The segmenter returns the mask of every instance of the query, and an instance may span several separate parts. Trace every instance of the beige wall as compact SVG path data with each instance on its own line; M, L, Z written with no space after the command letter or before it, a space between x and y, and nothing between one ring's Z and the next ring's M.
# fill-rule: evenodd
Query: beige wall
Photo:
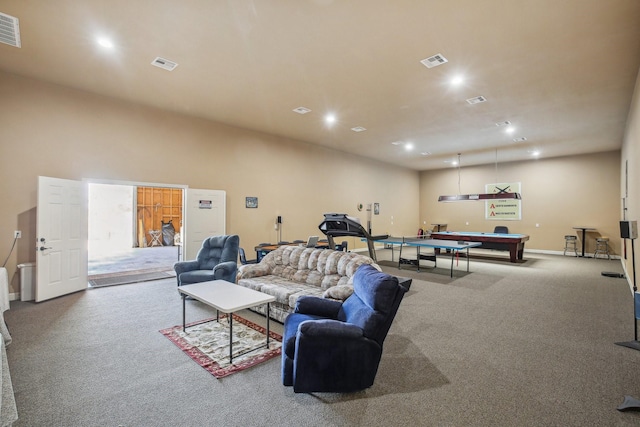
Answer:
M278 214L283 217L283 239L291 240L317 233L324 212L345 212L360 217L366 225L366 212L356 212L357 203L380 202L380 215L372 217L373 233L412 234L418 221L419 178L416 172L304 143L139 106L0 72L0 177L2 181L0 212L0 256L4 260L9 252L14 230L22 229L23 237L7 263L12 293L20 290L16 264L36 259L31 247L36 238L35 222L37 181L39 175L78 180L87 179L186 185L195 188L221 189L227 191L227 232L240 235L241 245L247 249L260 242L277 240L273 225ZM245 209L245 196L259 197L259 209ZM348 239L350 247L365 247L361 242Z
M631 220L640 221L640 185L639 187L640 174L639 170L640 166L640 72L636 81L636 85L627 122L627 126L622 150L621 161L620 198L627 198L627 212L626 219ZM630 278L630 286L633 285L633 270L631 251L631 242L626 240L628 256L624 263L625 268ZM633 245L640 250L637 239ZM625 170L628 170L628 177L625 179ZM626 189L626 183L628 183L628 195ZM636 261L636 270L638 270L638 261ZM636 259L640 258L640 254L637 254Z
M527 234L531 237L524 248L548 251L562 251L564 247L564 234L577 234L572 226L588 226L598 229L586 237L587 253L594 251L594 238L600 235L610 237L614 253L620 254L618 223L621 203L619 195L620 151L597 154L498 164L497 173L495 165L460 168L460 190L462 194L483 192L485 184L497 182L520 182L522 197L522 219L518 221L503 221L485 220L484 202L438 203L438 195L458 195L458 169L454 167L444 170L422 172L420 176L421 201L420 206L420 221L427 224L440 222L448 224L448 230L469 231L492 231L496 225L507 225L510 232Z
M283 238L291 240L316 233L324 212L346 212L367 219L366 212L356 212L357 203L380 202L380 216L373 216L373 233L414 234L423 222L447 222L450 230L491 231L497 222L484 220L483 203L437 203L437 195L458 193L458 176L455 168L419 173L300 142L135 105L0 72L0 176L3 182L0 209L0 257L4 260L9 252L14 229L22 229L23 236L7 263L13 293L19 288L16 264L34 259L37 176L186 185L195 188L221 189L227 191L227 232L240 234L242 246L249 248L262 241L276 241L273 225L276 215L283 215ZM529 234L528 249L562 251L564 234L576 232L570 227L583 224L598 228L598 233L611 237L615 253L622 254L617 221L622 217L620 199L624 190L620 165L629 159L629 219L636 219L640 211L637 168L640 164L640 100L636 90L623 151L545 160L500 164L496 175L495 165L461 168L461 192L467 193L481 192L485 183L518 181L522 183L523 220L506 222L511 231ZM259 209L244 209L245 196L259 196ZM363 243L350 239L350 247L364 247ZM588 251L594 250L591 239Z

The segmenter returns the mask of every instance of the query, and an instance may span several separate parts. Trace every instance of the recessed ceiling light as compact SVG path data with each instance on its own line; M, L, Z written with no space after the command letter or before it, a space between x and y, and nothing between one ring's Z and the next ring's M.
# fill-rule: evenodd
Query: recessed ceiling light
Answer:
M464 81L464 80L463 76L459 75L457 75L452 78L450 82L452 86L460 86Z
M431 152L421 152L420 155L424 156L428 156L431 155Z
M336 121L336 116L333 114L330 113L326 115L324 119L326 124L331 125L335 123Z
M476 97L465 100L470 104L476 104L485 102L488 100L483 96L478 96Z
M104 37L101 37L97 39L97 42L101 47L109 49L112 49L114 46L113 42L109 39Z
M518 138L514 138L513 141L516 142L523 142L527 140L527 138L525 137L520 137Z
M506 133L511 134L515 132L515 127L511 126L508 126L505 130Z
M498 127L507 126L511 124L511 122L507 120L508 121L504 121L495 123L496 126Z
M408 151L412 151L414 147L413 143L406 143L404 146L405 150Z
M404 142L400 141L395 141L390 143L393 145L396 145L397 146L402 144Z
M361 132L366 130L367 129L361 126L357 126L350 129L355 132Z
M536 149L532 150L528 150L528 154L529 152L532 156L537 157L540 155L540 151Z
M298 107L294 109L293 110L293 111L299 114L306 114L310 112L311 112L311 110L305 107L304 107L300 106L302 107Z

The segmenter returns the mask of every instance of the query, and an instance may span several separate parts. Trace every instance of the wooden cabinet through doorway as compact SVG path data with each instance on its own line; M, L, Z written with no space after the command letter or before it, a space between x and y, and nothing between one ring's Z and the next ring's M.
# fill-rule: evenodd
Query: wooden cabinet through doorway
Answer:
M175 229L176 234L180 233L182 225L182 199L183 201L182 189L178 188L144 187L137 187L137 242L139 247L145 247L157 245L157 239L155 243L149 231L157 231L162 232L162 222L167 223L171 221ZM162 236L159 241L162 243Z

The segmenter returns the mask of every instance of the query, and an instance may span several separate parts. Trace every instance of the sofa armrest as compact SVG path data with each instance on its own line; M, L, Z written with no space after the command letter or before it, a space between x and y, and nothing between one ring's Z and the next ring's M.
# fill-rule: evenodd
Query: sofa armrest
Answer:
M174 263L174 268L176 275L177 285L180 286L180 275L185 272L192 271L198 269L199 265L198 261L194 260L189 261L182 261Z
M176 262L174 265L174 269L176 273L176 277L183 273L189 271L196 270L199 268L199 264L197 260L194 260L190 261L186 261Z
M256 264L250 264L242 265L238 267L238 280L264 276L268 275L271 271L270 266L265 263L261 262Z
M412 279L410 278L398 276L396 276L398 279L398 283L401 287L405 289L405 292L408 292L410 288L412 283Z
M298 298L294 311L295 313L299 313L318 316L332 319L336 319L339 311L342 305L340 301L331 300L329 299L306 295Z
M228 277L234 277L235 279L237 268L237 263L233 261L225 261L227 262L222 262L213 267L213 271L215 279L225 279Z
M331 340L340 339L347 339L351 340L363 337L363 330L359 327L353 324L347 323L341 321L329 319L321 319L317 320L311 320L305 321L300 324L298 329L299 339L309 338L315 340L327 339Z

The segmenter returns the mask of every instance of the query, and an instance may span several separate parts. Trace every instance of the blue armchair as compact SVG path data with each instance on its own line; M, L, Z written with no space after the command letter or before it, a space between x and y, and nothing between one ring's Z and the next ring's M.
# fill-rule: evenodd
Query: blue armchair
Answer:
M204 240L201 249L197 252L196 260L179 262L174 264L178 286L214 280L224 280L235 283L236 279L239 242L239 235L211 236Z
M282 381L285 386L293 386L294 392L350 392L365 389L373 384L381 357L384 341L403 297L412 282L406 279L401 286L396 277L380 272L371 265L361 265L353 276L354 293L343 302L329 299L307 296L299 297L294 311L285 319L282 358Z

